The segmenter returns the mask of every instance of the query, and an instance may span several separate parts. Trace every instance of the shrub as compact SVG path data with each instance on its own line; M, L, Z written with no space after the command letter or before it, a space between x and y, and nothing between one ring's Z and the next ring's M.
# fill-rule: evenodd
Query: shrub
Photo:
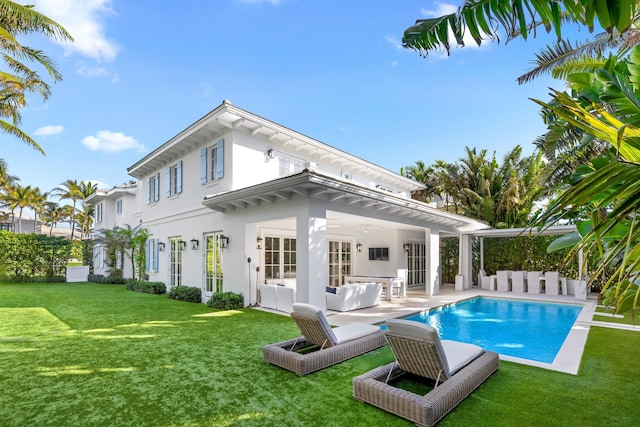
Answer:
M210 298L207 302L207 306L217 309L227 310L238 309L244 308L244 298L242 294L231 292L214 292Z
M95 274L90 274L89 273L87 281L102 284L125 284L125 279L122 278L109 276L107 277L103 275Z
M161 282L131 281L127 281L126 285L126 289L137 292L139 292L159 295L166 293L166 285Z
M178 286L171 289L168 293L168 297L174 299L182 301L197 303L202 303L202 296L201 289L199 288L188 286Z

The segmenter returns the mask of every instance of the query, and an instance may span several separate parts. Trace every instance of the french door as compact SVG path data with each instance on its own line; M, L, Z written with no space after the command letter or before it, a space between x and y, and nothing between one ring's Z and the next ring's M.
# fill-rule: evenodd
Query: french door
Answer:
M422 243L409 243L408 261L407 270L408 281L407 286L418 285L424 285L426 281L426 245Z
M352 270L351 261L352 257L351 246L351 242L329 241L329 285L334 287L344 285L344 277L352 275Z
M220 238L221 233L211 233L204 236L205 249L204 254L205 272L203 294L204 299L208 300L214 292L223 292L223 273L222 254Z

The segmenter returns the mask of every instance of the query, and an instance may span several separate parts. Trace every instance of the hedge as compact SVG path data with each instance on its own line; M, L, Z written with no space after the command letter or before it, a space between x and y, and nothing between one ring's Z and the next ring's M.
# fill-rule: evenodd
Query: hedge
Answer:
M72 241L59 237L52 237L40 234L15 233L7 231L0 231L0 264L0 270L3 280L12 281L31 281L35 279L45 278L45 281L59 281L59 277L65 277L67 262L71 258L72 248Z
M244 298L242 294L231 292L214 292L211 296L207 302L207 306L217 309L227 310L238 309L244 308Z
M160 282L133 281L131 280L126 282L126 289L133 291L144 293L161 295L166 293L166 286L164 283Z
M202 303L202 292L200 288L193 287L189 286L178 286L171 289L168 293L168 297L174 299L182 301L197 303Z

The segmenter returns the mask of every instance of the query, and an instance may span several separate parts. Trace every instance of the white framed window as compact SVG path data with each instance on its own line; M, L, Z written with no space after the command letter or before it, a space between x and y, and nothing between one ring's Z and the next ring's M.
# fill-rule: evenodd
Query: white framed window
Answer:
M123 200L121 199L117 200L116 201L116 214L118 215L122 214L122 212Z
M204 184L216 181L224 177L224 139L219 139L213 146L201 149L201 184Z
M103 203L101 202L96 205L95 215L96 219L96 223L101 223L103 220Z
M352 180L353 180L353 173L345 171L341 171L341 176L343 179Z
M182 192L182 161L180 161L175 164L171 166L166 169L166 196L169 197L176 195Z
M392 188L379 184L377 184L375 188L381 191L383 191L394 194L394 190Z
M145 271L150 272L157 273L159 270L159 254L158 247L159 239L147 239L146 244Z
M181 244L182 240L181 237L170 237L170 287L173 288L182 285L182 253Z
M267 236L265 239L265 279L296 278L296 238L274 237Z
M407 286L421 284L426 284L426 245L423 243L409 243L409 250L407 256L407 269L408 281Z
M205 248L205 260L206 264L205 269L205 293L208 294L214 292L223 292L223 267L222 256L221 239L222 233L218 232L216 233L208 234L204 236Z
M302 171L305 167L305 160L286 154L279 152L277 156L279 164L279 176L284 176L288 175Z
M147 179L147 193L146 204L150 204L159 200L160 196L160 190L159 186L160 178L160 173L158 172Z

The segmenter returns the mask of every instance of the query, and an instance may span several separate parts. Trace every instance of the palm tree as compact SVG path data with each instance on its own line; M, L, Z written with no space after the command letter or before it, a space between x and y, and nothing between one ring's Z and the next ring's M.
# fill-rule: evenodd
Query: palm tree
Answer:
M139 225L135 227L131 227L130 225L126 224L124 229L121 229L121 235L125 243L125 246L131 250L130 256L132 271L132 278L136 280L136 271L138 274L138 280L142 280L144 271L144 267L146 262L145 257L145 252L144 247L149 236L148 229L143 228Z
M61 80L62 76L56 68L54 62L41 51L21 45L16 37L33 33L39 33L50 39L66 41L73 41L71 35L61 26L54 21L34 10L32 6L26 6L7 0L0 0L0 55L9 72L0 70L0 129L5 133L11 134L44 154L43 149L28 135L19 128L21 121L21 110L26 107L28 94L34 93L46 100L51 92L49 85L41 78L37 72L29 68L25 63L34 63L43 67L54 82ZM8 122L2 118L9 118Z
M80 213L83 213L82 218L79 222L81 225L81 240L88 232L90 222L92 222L93 208L87 205L85 202L86 199L97 191L97 184L92 183L89 181L83 181L79 183L79 190L82 202L82 207L83 211Z
M401 168L400 173L402 175L425 185L426 189L419 190L413 193L411 198L425 202L431 202L433 198L437 193L436 184L434 178L434 171L433 167L427 168L425 164L422 160L417 160L414 165L408 166Z
M45 202L43 211L41 217L44 221L45 225L50 226L50 231L49 236L52 236L52 232L55 227L57 223L63 221L65 216L63 210L57 203L51 202Z
M42 193L39 187L34 187L31 195L29 207L34 211L34 225L33 234L36 234L37 230L37 226L38 216L44 211L45 205L48 195L47 193Z
M101 230L95 241L96 243L104 246L105 248L107 259L105 260L106 264L109 268L109 273L111 277L122 277L122 271L117 268L117 261L119 257L122 261L124 259L125 249L127 242L122 229L116 226L112 229L107 229Z
M76 219L76 205L79 200L83 199L83 194L81 190L80 184L75 180L68 179L50 192L53 195L57 195L60 200L72 200L72 208L70 220L72 229L71 235L71 239L73 240L75 231Z
M629 0L586 1L542 0L466 0L460 8L454 13L430 19L421 19L404 31L403 46L417 51L423 56L427 56L429 51L444 48L449 54L450 50L449 35L452 33L458 45L464 46L464 36L467 31L480 47L484 36L492 41L499 41L499 30L504 33L507 41L519 37L527 38L530 33L535 34L541 25L547 32L554 31L560 41L562 36L562 27L565 22L576 22L583 25L593 32L595 23L605 30L609 37L618 37L623 34L637 30L633 25L638 7L637 1Z
M18 228L18 232L22 234L22 222L23 212L24 208L33 206L34 200L40 196L40 191L38 187L33 188L30 186L26 186L16 185L13 190L12 195L12 201L10 204L11 209L19 208Z

